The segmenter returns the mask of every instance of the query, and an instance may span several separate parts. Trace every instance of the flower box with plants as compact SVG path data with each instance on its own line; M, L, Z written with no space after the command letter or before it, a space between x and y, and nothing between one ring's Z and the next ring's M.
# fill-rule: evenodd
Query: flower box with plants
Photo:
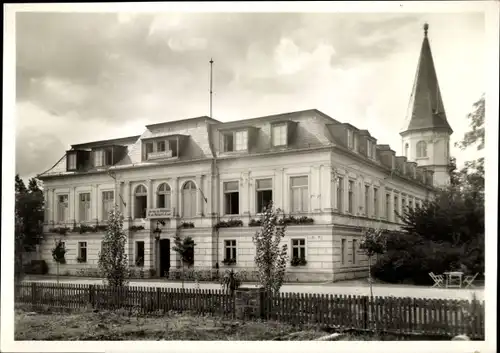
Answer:
M63 226L65 227L58 227L50 228L48 232L55 233L62 235L66 235L69 231L70 233L70 229L71 228Z
M88 233L86 232L91 232L96 233L102 231L107 231L108 226L104 224L99 225L99 224L94 225L80 224L79 225L75 225L72 230L72 232L77 232L81 234Z
M182 229L195 228L194 223L190 222L182 222L182 223L178 225L178 229Z
M80 263L85 263L86 261L86 259L82 257L80 257L80 256L76 258L77 262Z
M236 259L232 258L228 258L230 259L224 259L222 262L223 264L227 266L234 265L236 264Z
M297 257L293 257L291 260L291 266L296 267L300 266L304 266L308 263L307 262L305 258Z
M231 219L227 221L219 221L214 227L216 230L220 228L240 227L244 226L243 225L243 220Z
M129 230L133 232L143 230L145 229L144 226L140 225L139 226L133 225L129 227Z
M262 225L262 221L259 219L251 219L248 225L250 227L260 227Z
M300 225L313 224L315 220L309 217L305 216L300 217L288 216L289 217L284 217L279 220L278 223L280 225Z

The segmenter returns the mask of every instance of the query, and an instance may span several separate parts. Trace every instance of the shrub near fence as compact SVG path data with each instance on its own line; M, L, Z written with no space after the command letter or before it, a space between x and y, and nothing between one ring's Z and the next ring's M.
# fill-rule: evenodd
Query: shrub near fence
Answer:
M375 297L372 307L368 296L350 296L284 293L274 296L264 296L261 304L263 308L263 318L300 326L312 324L320 327L341 330L365 330L408 335L415 334L450 337L460 334L466 334L473 339L484 339L484 302L470 301L384 297ZM221 290L181 289L167 288L135 287L130 286L118 289L102 285L53 284L27 282L15 285L20 290L15 302L37 306L44 305L55 307L80 309L90 307L106 309L115 309L122 308L145 313L164 313L170 310L222 315L231 318L235 317L235 298Z

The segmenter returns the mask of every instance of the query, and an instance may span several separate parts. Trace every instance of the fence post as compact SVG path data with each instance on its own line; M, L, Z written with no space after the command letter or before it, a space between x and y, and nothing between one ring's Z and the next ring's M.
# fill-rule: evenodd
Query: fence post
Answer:
M363 306L363 322L364 328L365 330L369 328L369 309L370 311L369 304L369 297L365 296L363 296L363 302L362 300Z
M95 285L91 284L89 286L89 295L88 300L90 304L91 304L94 309L95 306L95 299L94 301L95 293Z
M36 282L32 282L31 285L31 301L32 305L35 305L36 303Z
M155 309L159 311L161 307L162 307L160 302L161 298L161 289L162 288L158 287L156 289L156 307Z

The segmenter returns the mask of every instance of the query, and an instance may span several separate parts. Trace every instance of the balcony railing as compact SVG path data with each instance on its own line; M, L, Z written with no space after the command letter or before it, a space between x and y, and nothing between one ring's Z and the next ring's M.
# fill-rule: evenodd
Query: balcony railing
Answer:
M171 149L166 151L152 152L148 153L147 158L149 160L159 159L166 158L170 158L172 157L172 153Z

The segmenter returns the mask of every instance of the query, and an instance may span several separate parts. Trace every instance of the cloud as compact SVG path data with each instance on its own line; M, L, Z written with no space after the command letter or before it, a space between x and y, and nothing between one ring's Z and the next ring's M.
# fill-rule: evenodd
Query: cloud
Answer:
M465 116L482 92L484 83L481 66L484 59L484 18L474 14L406 14L270 13L18 13L16 20L16 80L18 169L26 171L48 169L71 144L98 139L140 134L147 123L181 119L208 114L209 60L213 58L214 117L225 121L311 108L317 108L337 119L370 130L383 143L391 143L399 153L399 130L404 119L422 38L422 24L426 19L431 23L430 39L446 109L457 139L467 128ZM22 149L31 141L40 141L38 150ZM453 32L460 36L461 40L449 41Z

